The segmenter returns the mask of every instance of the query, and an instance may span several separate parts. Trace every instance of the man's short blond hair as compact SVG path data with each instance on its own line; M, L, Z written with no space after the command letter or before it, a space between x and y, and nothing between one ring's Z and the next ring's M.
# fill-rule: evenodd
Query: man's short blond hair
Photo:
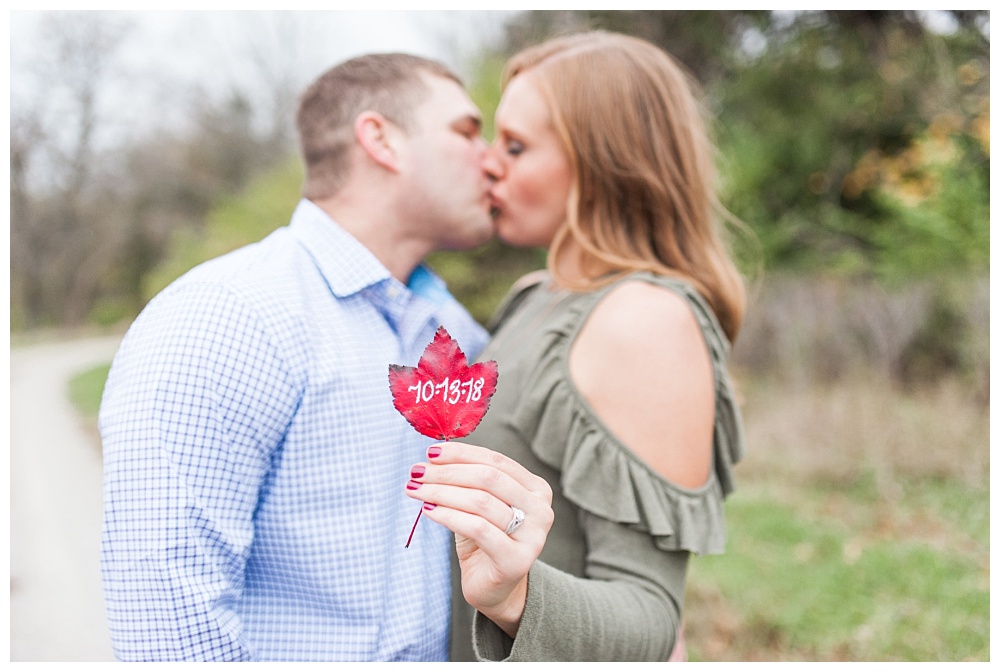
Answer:
M296 121L305 172L302 194L304 198L317 199L333 196L347 180L350 169L350 150L354 143L354 123L358 115L365 111L377 112L406 131L412 130L412 113L431 93L421 73L448 78L462 86L461 80L445 65L437 61L407 54L391 53L366 55L349 60L328 70L306 89L300 98Z

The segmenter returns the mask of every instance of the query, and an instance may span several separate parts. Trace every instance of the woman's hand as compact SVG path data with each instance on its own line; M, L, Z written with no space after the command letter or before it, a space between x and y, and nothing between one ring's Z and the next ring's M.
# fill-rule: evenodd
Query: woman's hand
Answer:
M455 533L465 599L512 637L516 636L525 605L528 573L541 551L553 521L551 489L547 482L504 455L482 447L455 442L432 445L428 450L429 463L414 464L406 491L409 496L425 502L423 514ZM524 521L509 536L505 531L514 516L512 506L524 512Z

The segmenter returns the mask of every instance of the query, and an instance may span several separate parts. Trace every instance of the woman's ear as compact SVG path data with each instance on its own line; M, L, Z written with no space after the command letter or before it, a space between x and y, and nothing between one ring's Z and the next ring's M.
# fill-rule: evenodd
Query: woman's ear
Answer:
M399 170L398 141L401 130L380 114L373 111L365 111L358 115L354 124L354 132L358 142L367 156L379 165L394 172Z

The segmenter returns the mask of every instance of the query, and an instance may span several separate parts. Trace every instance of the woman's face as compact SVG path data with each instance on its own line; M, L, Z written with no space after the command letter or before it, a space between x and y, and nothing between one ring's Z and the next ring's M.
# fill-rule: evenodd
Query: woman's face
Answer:
M518 75L508 83L495 116L496 136L486 161L486 170L497 180L490 191L498 237L511 245L548 247L566 217L567 202L572 182L571 169L560 139L555 130L547 104L529 72Z

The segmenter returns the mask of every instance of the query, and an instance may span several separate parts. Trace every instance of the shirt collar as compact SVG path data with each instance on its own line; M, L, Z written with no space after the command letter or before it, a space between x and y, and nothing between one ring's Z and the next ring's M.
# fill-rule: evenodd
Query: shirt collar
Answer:
M289 226L290 230L313 257L321 273L335 296L342 298L352 295L366 288L392 278L387 268L361 243L339 225L320 208L309 200L303 198L294 211Z
M333 294L340 299L357 294L377 308L406 342L415 339L426 322L431 321L437 309L452 299L443 281L422 263L415 269L407 286L395 279L384 265L361 243L339 225L323 210L307 199L302 199L293 213L289 227L293 234L311 255Z

